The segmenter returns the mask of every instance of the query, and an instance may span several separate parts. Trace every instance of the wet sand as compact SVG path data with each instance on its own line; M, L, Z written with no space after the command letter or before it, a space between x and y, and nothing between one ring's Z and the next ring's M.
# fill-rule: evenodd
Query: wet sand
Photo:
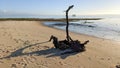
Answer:
M107 40L91 36L89 36L81 34L73 33L71 31L70 36L75 40L77 39L83 42L87 40L91 40L90 41L86 46L86 52L68 54L62 55L59 53L64 52L57 49L55 49L52 43L53 42L47 42L49 39L51 35L53 35L59 38L59 40L64 40L66 35L65 31L60 30L52 28L45 26L42 25L42 22L38 21L0 21L0 67L5 68L115 68L116 65L120 65L120 42L109 40Z

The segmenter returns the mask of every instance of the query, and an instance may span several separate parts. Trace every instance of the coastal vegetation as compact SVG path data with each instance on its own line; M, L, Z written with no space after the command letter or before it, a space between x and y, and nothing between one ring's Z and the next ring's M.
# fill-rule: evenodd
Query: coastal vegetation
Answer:
M59 19L53 18L0 18L0 21L7 21L11 20L18 21L60 21L65 22L67 20L64 18L57 18ZM69 18L69 21L73 21L86 20L101 20L103 18Z

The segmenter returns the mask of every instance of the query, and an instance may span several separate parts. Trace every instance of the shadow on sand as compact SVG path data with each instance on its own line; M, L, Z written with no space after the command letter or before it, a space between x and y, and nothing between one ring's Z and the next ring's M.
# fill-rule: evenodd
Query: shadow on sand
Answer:
M29 45L19 49L13 52L8 56L0 58L1 59L3 59L15 57L27 55L34 55L38 56L45 55L46 57L46 58L58 56L62 58L60 59L64 59L69 56L77 54L79 52L74 53L76 52L68 54L64 54L66 51L70 51L70 49L66 50L61 50L54 48L44 49L46 50L35 51L27 53L23 53L23 51L27 48L38 45L39 44L47 43L50 41L45 41L47 42L43 42ZM63 54L61 54L62 52Z

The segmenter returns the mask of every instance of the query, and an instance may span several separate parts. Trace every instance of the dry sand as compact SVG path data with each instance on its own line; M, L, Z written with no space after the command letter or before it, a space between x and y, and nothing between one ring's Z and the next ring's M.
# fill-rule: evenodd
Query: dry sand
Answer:
M63 51L61 51L59 50L54 48L52 42L45 42L48 41L50 36L53 35L57 36L60 40L66 39L65 38L65 31L60 30L52 28L47 27L42 25L42 22L36 21L0 21L0 68L115 68L116 65L120 65L120 43L116 41L102 39L90 36L79 34L74 33L70 33L70 34L73 39L77 39L83 42L87 40L91 40L90 41L86 46L86 50L85 52L62 55L59 54Z

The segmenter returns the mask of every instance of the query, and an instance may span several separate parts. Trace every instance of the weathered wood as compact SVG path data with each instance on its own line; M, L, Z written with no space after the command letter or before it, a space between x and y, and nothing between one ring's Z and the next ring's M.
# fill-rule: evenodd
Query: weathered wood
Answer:
M69 26L68 14L69 10L73 8L75 6L73 5L69 6L69 7L66 11L66 24L67 22L66 29L66 36L68 43L70 40L71 39L72 40L70 36L69 35L69 28L68 30Z
M51 36L49 41L53 40L53 43L56 49L65 50L66 49L70 49L68 48L72 49L72 51L63 53L61 54L64 54L76 52L81 52L85 51L85 45L90 41L88 40L83 43L79 42L81 41L76 40L72 40L72 39L69 35L69 31L68 27L69 29L69 24L68 13L71 8L73 8L73 4L71 7L70 5L66 11L66 24L67 22L66 27L66 39L64 40L60 40L62 41L58 40L58 38L52 35L53 36Z

